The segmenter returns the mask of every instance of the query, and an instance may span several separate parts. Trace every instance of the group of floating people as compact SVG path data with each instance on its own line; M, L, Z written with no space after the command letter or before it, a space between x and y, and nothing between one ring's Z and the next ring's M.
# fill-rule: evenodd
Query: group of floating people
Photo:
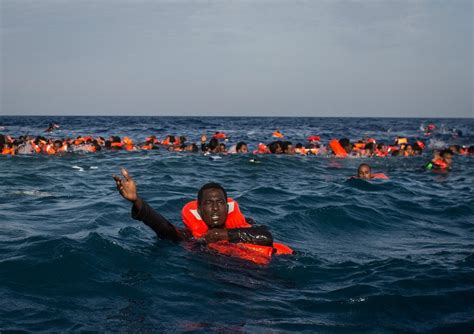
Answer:
M162 149L172 152L201 152L206 155L213 154L220 154L220 155L245 153L262 154L311 155L333 156L343 158L350 156L367 158L374 157L401 156L407 157L421 155L427 146L422 139L409 140L405 137L396 137L392 144L382 143L373 138L364 138L352 143L348 138L332 139L324 146L319 135L314 135L307 137L304 143L299 142L295 144L291 141L285 140L283 134L278 130L272 133L273 141L266 144L260 143L251 152L247 143L242 141L228 147L229 136L222 132L216 132L209 138L205 135L201 135L199 147L196 143L187 141L185 136L168 135L160 141L155 135L148 136L142 143L137 143L129 137L112 136L108 137L77 136L76 138L48 138L42 135L36 136L27 135L16 138L11 136L0 134L0 155L17 155L30 154L61 155L73 152L96 152L104 150L119 151L145 151ZM451 167L453 155L474 155L474 146L452 145L442 150L434 150L432 160L425 165L426 169L441 170L446 170ZM44 131L50 133L60 126L53 123Z

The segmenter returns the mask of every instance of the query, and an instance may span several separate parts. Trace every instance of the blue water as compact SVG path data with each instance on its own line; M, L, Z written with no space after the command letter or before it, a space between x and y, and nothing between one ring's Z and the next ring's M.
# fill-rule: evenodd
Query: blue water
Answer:
M50 331L241 333L263 332L382 333L470 333L474 330L474 157L456 155L452 172L443 175L424 171L419 167L431 158L429 151L420 157L403 158L339 159L317 156L259 156L260 163L251 163L247 155L225 156L215 161L198 154L159 152L105 152L62 156L0 156L0 330ZM197 141L203 132L226 131L231 137L230 144L245 139L253 149L258 142L269 142L271 132L278 128L295 142L317 133L326 141L332 137L346 136L354 140L367 136L392 141L395 136L424 137L419 128L421 123L433 122L442 128L429 144L433 146L453 143L474 144L474 121L469 119L420 120L416 119L235 118L53 117L0 117L0 132L17 136L25 133L38 134L53 120L62 125L52 136L103 135L128 135L138 141L149 135L186 134L191 141ZM299 253L293 257L275 257L269 266L262 267L198 250L190 244L175 244L157 239L150 229L130 217L130 205L117 194L111 175L119 172L120 167L127 167L136 180L141 196L170 220L180 226L180 208L195 197L199 186L211 180L222 183L246 215L270 227L276 239L291 246ZM391 180L368 182L348 179L362 161L371 163L374 171L387 173ZM463 137L453 138L450 131L454 128L462 131Z

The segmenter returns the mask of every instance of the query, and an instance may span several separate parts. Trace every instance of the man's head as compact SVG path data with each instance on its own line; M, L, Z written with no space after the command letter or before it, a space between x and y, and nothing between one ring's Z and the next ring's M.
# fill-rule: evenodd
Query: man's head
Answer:
M239 153L248 153L248 147L246 143L244 142L238 142L236 146L236 151Z
M217 153L219 148L219 143L217 139L215 138L213 138L209 141L208 146L209 150L214 153Z
M285 142L282 142L282 147L283 153L293 155L291 154L295 154L295 150L291 142L287 141L283 141Z
M363 163L362 165L361 163L358 169L358 177L361 179L370 179L371 177L371 167L367 164Z
M279 154L283 153L282 146L282 142L280 141L275 141L268 144L268 148L272 154Z
M449 149L444 149L440 154L441 159L449 166L452 164L453 152Z
M54 148L57 149L61 148L62 146L62 144L61 140L55 140L53 144Z
M227 194L224 188L219 183L207 183L199 190L197 198L198 204L198 212L203 220L209 228L224 227L228 213L227 198Z
M352 144L351 144L349 139L347 138L341 138L339 141L339 143L344 149L347 153L350 153L352 150Z

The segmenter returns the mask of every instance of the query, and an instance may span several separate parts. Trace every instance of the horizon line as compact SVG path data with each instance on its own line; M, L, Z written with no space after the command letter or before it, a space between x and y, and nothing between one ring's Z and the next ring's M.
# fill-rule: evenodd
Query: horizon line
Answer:
M209 118L213 117L224 118L350 118L355 119L359 118L380 119L451 119L474 119L474 116L456 116L450 117L442 116L444 117L430 116L407 116L403 117L397 116L264 116L240 116L236 115L232 116L226 115L182 115L178 116L174 115L50 115L46 114L40 115L13 115L0 115L0 117L152 117L175 118L181 117L194 118L198 117Z

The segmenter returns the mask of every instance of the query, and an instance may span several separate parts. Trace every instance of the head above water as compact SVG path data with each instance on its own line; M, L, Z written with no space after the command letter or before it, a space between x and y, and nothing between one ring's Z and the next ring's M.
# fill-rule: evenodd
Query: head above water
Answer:
M440 154L441 160L442 158L444 162L450 166L452 163L453 153L450 149L446 149L442 151L441 150Z
M339 141L339 143L344 149L347 153L350 153L352 150L352 144L351 144L349 139L347 138L341 138Z
M198 212L203 220L209 228L223 227L227 218L228 213L227 198L227 194L224 188L220 184L212 182L213 183L208 183L201 187L198 193L197 199L198 205Z
M370 179L371 177L371 168L369 164L363 163L364 164L360 164L358 168L358 178L363 179Z
M236 146L236 151L239 153L248 153L248 147L246 143L244 142L238 142Z

